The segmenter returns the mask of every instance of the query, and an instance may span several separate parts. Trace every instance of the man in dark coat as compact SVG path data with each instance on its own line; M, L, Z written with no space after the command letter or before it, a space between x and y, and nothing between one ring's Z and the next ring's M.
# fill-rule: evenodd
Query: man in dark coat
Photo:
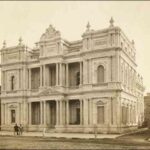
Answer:
M19 128L17 124L15 124L14 129L14 135L16 132L18 136L18 134Z

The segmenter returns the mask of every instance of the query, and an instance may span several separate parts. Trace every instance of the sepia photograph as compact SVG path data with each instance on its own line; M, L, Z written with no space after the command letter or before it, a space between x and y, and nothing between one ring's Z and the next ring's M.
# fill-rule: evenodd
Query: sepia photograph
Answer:
M0 105L0 149L55 149L59 150L80 149L106 149L110 150L121 149L140 149L150 150L150 54L150 1L0 1Z

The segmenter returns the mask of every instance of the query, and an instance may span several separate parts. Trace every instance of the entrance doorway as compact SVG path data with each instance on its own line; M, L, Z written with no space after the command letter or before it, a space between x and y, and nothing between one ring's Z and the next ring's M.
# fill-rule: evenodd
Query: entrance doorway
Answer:
M39 125L40 123L40 102L32 102L31 105L31 110L32 108L31 114L32 112L31 116L33 126L34 125Z
M70 100L69 103L69 109L70 115L68 116L70 116L69 120L69 124L75 125L79 125L80 123L80 101L78 100Z
M11 123L15 123L16 121L16 114L15 110L11 110Z
M48 107L48 114L47 123L49 127L54 128L56 124L56 101L52 100L54 101L49 101L47 102L48 104L47 103Z

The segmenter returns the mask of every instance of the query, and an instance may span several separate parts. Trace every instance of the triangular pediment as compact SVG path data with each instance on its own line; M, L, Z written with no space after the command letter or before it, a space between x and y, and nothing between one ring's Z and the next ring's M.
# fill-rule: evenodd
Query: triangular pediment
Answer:
M97 102L97 105L104 105L104 102L100 100Z
M55 94L61 94L61 93L53 88L49 88L51 87L44 89L39 93L39 96L49 96Z

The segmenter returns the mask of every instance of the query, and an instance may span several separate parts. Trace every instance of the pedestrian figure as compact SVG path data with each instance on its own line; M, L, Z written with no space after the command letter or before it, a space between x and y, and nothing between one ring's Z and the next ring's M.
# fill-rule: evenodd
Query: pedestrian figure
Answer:
M19 128L17 124L15 124L14 129L14 135L16 135L17 134L18 136L18 128Z
M21 123L19 127L19 135L22 135L23 131L23 127Z

